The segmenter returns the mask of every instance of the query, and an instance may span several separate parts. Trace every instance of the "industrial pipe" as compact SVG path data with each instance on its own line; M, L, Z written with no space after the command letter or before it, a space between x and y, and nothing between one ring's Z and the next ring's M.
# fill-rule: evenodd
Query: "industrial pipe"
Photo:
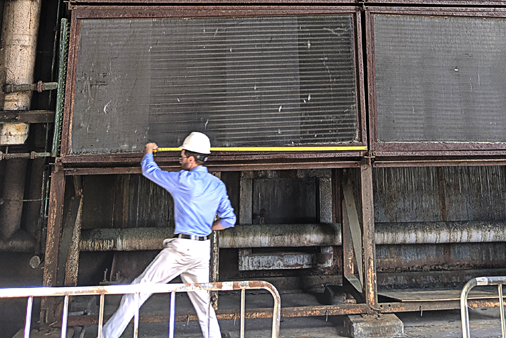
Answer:
M35 242L34 238L27 233L23 231L18 231L8 240L0 239L0 252L15 252L19 253L24 252L34 252L35 248Z
M5 75L5 79L1 79L3 83L16 85L21 84L32 83L35 65L37 36L39 24L41 5L42 0L15 0L5 2L1 38L1 49L3 65L1 70ZM7 241L21 226L21 219L23 204L23 196L26 172L26 159L17 159L7 162L3 193L4 204L0 206L0 232ZM28 136L28 125L24 123L6 123L0 125L0 143L8 145L13 144L23 144ZM30 110L31 91L26 92L17 92L6 94L3 98L3 110L21 110L26 111Z
M375 240L376 244L431 244L454 243L474 243L497 242L502 242L506 241L506 222L502 221L456 221L452 222L424 222L402 223L376 223Z
M467 221L463 222L425 222L403 223L376 223L375 241L377 245L414 244L476 243L493 242L506 242L506 222L486 222ZM284 224L282 225L242 225L220 232L220 248L289 247L318 246L341 246L341 224ZM127 229L104 229L82 230L80 245L80 251L118 251L157 250L163 248L161 239L171 237L173 233L173 228L131 228Z
M47 152L40 152L38 153L33 151L29 153L4 153L0 151L0 161L6 159L31 159L33 160L38 158L51 157L51 153Z

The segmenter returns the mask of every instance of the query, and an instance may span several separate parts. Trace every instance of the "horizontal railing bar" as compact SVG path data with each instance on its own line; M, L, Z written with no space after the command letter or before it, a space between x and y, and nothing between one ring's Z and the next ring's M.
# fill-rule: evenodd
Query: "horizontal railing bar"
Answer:
M192 284L148 284L148 283L124 285L97 286L89 287L35 287L13 288L0 288L0 298L44 297L55 296L97 295L104 294L116 295L121 294L131 294L148 291L153 294L162 293L196 291L204 290L207 291L229 291L245 289L266 289L277 295L277 291L270 283L262 281L236 281L234 282L200 283Z

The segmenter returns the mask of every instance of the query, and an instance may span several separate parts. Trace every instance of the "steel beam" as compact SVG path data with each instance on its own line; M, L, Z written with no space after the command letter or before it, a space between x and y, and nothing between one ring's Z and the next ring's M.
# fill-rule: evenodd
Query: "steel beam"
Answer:
M377 281L375 263L376 259L375 240L374 210L373 191L373 176L371 160L370 158L364 158L360 170L360 185L362 208L361 206L363 258L364 270L364 292L366 304L372 309L376 309L378 304L377 289Z
M53 168L51 179L49 202L49 211L47 229L46 248L45 252L43 282L43 286L57 286L58 263L60 240L62 227L63 209L63 203L65 191L65 178L62 164L57 162ZM41 304L41 321L46 324L55 320L58 316L56 312L56 305L53 298L43 298Z
M55 112L47 110L41 110L21 111L11 110L9 111L0 111L0 123L13 123L11 122L20 123L54 123Z

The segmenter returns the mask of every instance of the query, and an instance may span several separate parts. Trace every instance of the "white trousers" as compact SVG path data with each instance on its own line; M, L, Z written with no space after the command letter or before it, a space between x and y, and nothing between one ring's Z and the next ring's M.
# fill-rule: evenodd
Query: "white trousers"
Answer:
M200 241L179 238L165 241L165 247L141 274L131 284L150 283L168 283L180 274L184 283L209 283L210 240ZM119 338L137 311L137 303L139 307L152 295L148 292L141 294L137 302L135 294L127 294L123 296L118 309L103 327L102 338ZM204 338L221 338L221 333L214 309L210 306L209 293L205 291L191 291L188 295L196 311Z

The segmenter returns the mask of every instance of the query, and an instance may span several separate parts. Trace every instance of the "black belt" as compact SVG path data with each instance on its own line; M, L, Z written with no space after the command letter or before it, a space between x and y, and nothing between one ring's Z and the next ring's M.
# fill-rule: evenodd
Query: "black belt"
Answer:
M176 234L175 233L174 238L187 239L199 241L204 241L208 240L208 236L186 235L188 234Z

